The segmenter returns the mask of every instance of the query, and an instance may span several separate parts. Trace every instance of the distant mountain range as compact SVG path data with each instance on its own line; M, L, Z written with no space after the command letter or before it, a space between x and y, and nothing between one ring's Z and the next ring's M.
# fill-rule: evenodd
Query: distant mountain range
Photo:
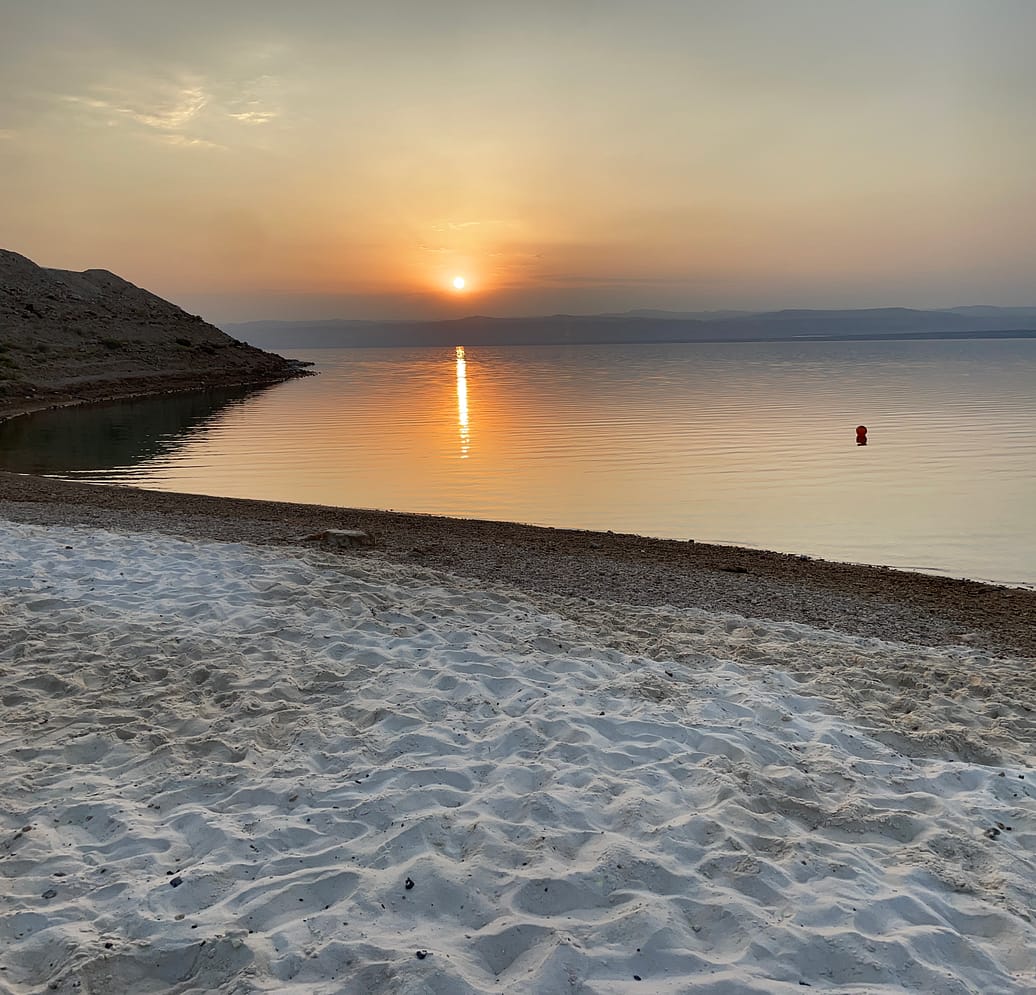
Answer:
M818 340L1036 337L1036 307L971 306L940 310L893 308L830 310L792 309L758 313L738 311L690 312L639 310L618 314L549 316L514 318L477 316L441 321L262 321L222 325L230 335L265 349L399 346L510 345L756 341L812 339Z

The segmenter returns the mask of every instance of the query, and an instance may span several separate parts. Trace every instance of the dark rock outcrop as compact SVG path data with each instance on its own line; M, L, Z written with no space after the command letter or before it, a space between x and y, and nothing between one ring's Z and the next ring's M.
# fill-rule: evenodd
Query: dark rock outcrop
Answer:
M82 273L43 268L17 253L0 249L0 409L9 411L64 401L238 384L275 382L304 374L303 365L238 341L201 319L105 270L88 270Z

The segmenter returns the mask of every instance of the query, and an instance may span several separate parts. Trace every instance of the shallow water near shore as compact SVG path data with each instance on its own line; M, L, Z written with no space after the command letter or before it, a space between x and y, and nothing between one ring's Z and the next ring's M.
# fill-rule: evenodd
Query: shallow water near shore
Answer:
M5 468L100 482L228 496L401 510L729 543L1025 585L1036 585L1036 541L1029 520L1036 501L1036 341L811 342L470 348L315 350L288 356L315 361L319 376L267 389L164 398L46 413L0 426L0 460ZM855 428L867 425L869 445L857 446Z

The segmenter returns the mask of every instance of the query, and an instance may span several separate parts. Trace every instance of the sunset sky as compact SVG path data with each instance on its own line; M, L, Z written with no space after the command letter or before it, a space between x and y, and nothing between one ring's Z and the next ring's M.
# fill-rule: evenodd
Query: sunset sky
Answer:
M1036 303L1036 115L1035 2L894 2L792 2L393 0L275 0L0 0L0 244L51 267L109 269L216 322L265 318L355 318L610 311L649 307L679 309Z

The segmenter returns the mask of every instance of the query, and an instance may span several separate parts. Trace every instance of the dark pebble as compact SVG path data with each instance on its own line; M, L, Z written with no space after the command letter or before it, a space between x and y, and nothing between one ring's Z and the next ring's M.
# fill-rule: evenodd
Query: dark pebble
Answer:
M47 890L42 894L42 898L48 900L53 898L57 896L57 891L51 888Z
M408 877L405 881L405 889L410 890L415 887L415 883L412 879Z
M641 981L642 979L640 975L633 975L633 980L637 981Z
M177 875L170 880L169 883L174 889L179 886L184 882L181 876Z

